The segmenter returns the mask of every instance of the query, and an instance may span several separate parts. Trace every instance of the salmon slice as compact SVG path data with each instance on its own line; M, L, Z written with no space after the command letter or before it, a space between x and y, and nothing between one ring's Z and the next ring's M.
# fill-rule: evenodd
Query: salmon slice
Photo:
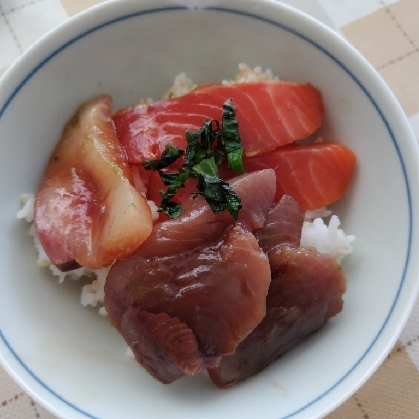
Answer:
M226 227L234 222L233 217L226 211L215 214L202 196L195 198L188 196L183 203L183 213L177 218L160 222L154 225L152 232L145 242L138 248L135 254L144 257L159 256L192 249L206 241L218 237ZM242 207L239 212L239 221L246 225L248 229L252 231L263 226L265 222L265 216L273 204L275 192L275 174L272 168L247 174L228 180L231 186L241 199Z
M267 154L245 159L243 164L247 172L269 168L275 169L277 184L277 190L275 198L277 201L284 194L292 196L304 210L315 209L330 205L342 196L348 185L356 163L355 154L347 147L341 144L325 142L306 145L289 145Z
M127 153L129 163L140 163L145 159L158 159L169 142L185 150L187 144L185 136L186 130L199 130L205 120L212 119L221 120L224 101L232 98L235 108L245 155L252 156L272 151L278 147L307 137L319 128L323 120L324 110L320 92L310 84L300 84L273 80L227 86L213 84L203 86L181 97L159 101L152 104L139 105L117 111L113 116L118 136Z
M265 227L256 232L261 246L268 255L272 274L272 279L266 301L267 314L255 329L238 346L234 354L223 357L219 365L208 369L210 377L217 386L224 387L232 385L259 372L281 355L310 334L322 327L327 320L341 311L343 304L342 296L346 289L346 281L338 261L330 255L318 253L315 249L298 247L303 219L301 210L292 198L284 197L277 206L269 213Z
M219 362L221 354L233 354L237 346L256 326L266 314L265 303L271 275L268 259L259 246L255 236L239 224L228 227L225 233L215 240L185 252L151 258L131 257L125 260L119 260L111 268L105 286L105 306L111 322L128 342L139 360L147 358L146 368L156 378L164 382L179 378L179 374L193 374L199 370L201 364L197 360L190 334L182 325L182 329L188 342L185 350L179 349L179 339L172 339L171 334L167 333L168 338L163 339L155 327L148 327L144 330L144 320L136 318L138 311L155 314L164 313L171 318L175 318L192 330L196 338L203 367L214 366ZM160 366L161 362L169 365L169 370L176 373L168 375ZM131 307L137 310L130 314ZM128 322L123 322L128 315Z
M152 228L151 211L146 200L131 184L132 177L127 162L125 153L118 141L111 117L111 98L105 95L93 99L81 106L65 127L61 140L52 154L40 185L35 202L35 226L41 243L52 263L64 270L74 269L80 265L95 269L110 265L116 258L130 254L147 238Z

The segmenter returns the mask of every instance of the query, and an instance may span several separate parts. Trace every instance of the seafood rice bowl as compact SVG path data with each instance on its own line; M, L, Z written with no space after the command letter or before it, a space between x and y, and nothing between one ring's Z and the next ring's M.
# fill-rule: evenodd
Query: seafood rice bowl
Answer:
M23 389L60 418L121 418L196 417L322 418L356 391L376 369L393 346L415 300L419 267L416 230L418 164L417 147L403 112L379 76L346 42L316 21L276 1L228 0L204 3L126 0L117 3L108 2L76 17L37 43L0 80L0 140L3 146L0 169L3 178L0 233L2 238L0 312L0 361Z

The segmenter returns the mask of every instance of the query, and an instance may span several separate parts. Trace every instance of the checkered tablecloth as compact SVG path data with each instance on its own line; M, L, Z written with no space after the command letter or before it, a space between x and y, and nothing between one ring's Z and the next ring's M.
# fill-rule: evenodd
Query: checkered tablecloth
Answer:
M397 97L407 115L419 141L419 0L287 0L285 2L310 14L347 38L372 64L384 78ZM419 302L417 302L413 312L395 347L379 369L367 383L343 405L326 418L329 419L419 419ZM102 0L0 0L0 76L35 40L73 15L100 2ZM0 419L53 419L56 418L36 403L17 386L0 367Z

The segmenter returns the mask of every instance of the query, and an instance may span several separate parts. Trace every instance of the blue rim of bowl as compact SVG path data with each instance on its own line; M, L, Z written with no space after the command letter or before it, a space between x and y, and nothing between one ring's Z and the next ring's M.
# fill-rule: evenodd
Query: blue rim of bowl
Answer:
M208 6L199 9L211 11L234 14L257 20L275 26L292 34L312 45L330 58L351 77L369 99L382 120L391 138L401 165L406 187L409 215L409 229L406 258L400 282L395 297L388 314L378 332L370 344L358 360L335 384L307 404L279 419L289 419L313 405L327 395L346 379L357 367L371 350L386 326L390 318L401 292L410 260L412 236L412 213L410 188L406 170L400 150L392 130L382 111L366 88L350 70L337 58L323 47L306 36L288 26L267 18L251 13L223 7ZM29 73L14 90L0 110L0 119L14 98L29 80L46 64L65 49L79 40L99 30L122 21L141 16L164 12L181 11L189 10L187 6L171 6L160 8L154 8L121 16L96 26L74 37L46 57L36 66ZM85 411L68 401L58 394L33 373L13 349L0 329L0 336L6 346L18 362L34 380L59 400L76 411L91 419L101 419Z

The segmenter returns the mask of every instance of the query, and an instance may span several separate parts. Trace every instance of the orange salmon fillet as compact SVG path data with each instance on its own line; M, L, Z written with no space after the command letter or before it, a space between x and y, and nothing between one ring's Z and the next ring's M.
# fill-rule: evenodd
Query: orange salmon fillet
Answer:
M238 84L229 86L215 85L202 86L181 97L159 101L152 104L142 104L117 111L113 116L118 137L127 153L129 163L140 163L145 159L154 159L159 158L166 145L170 143L184 149L187 145L185 135L187 130L198 130L205 120L212 119L221 120L223 103L231 98L235 108L245 156L253 156L265 153L287 144L306 138L319 128L323 120L324 112L321 93L309 83L305 84L271 80L261 82Z

